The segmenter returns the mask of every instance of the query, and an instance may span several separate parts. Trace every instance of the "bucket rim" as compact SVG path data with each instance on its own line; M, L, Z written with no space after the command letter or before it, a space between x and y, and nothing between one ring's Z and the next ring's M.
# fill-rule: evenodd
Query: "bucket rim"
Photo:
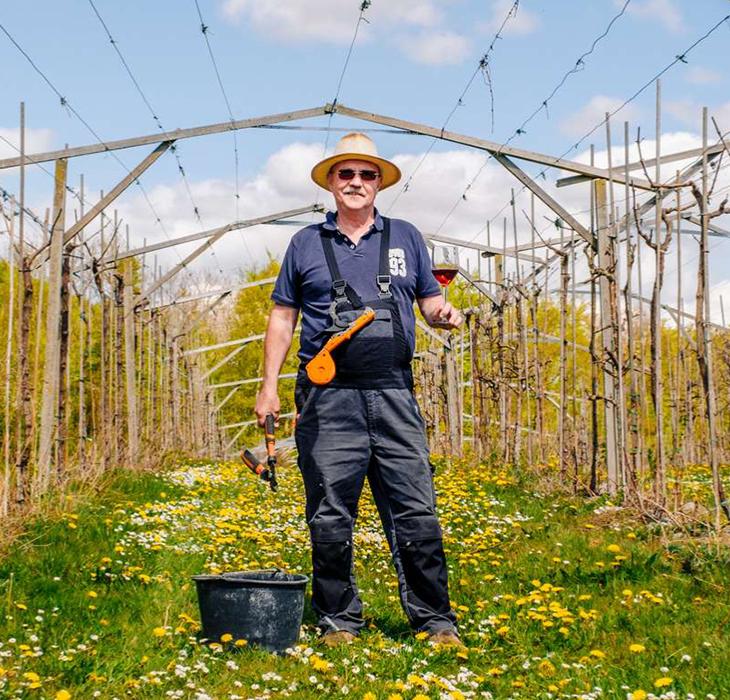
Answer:
M299 573L290 573L278 568L270 568L268 569L260 569L241 571L224 572L219 574L201 574L191 576L192 580L196 582L221 582L237 584L247 584L261 586L288 587L296 587L306 583L310 580L307 575ZM252 575L270 574L274 575L278 573L282 573L289 577L285 580L279 579L268 580L260 578L250 577Z

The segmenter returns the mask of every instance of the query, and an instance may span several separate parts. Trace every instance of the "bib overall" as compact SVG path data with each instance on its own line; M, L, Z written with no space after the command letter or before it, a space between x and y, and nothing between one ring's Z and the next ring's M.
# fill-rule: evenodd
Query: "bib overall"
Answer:
M312 386L302 366L298 375L295 393L298 415L296 440L306 495L306 516L311 535L313 573L312 604L321 627L325 630L346 630L356 634L363 626L362 607L353 572L353 530L361 491L367 476L380 515L396 569L402 606L413 628L430 632L455 629L455 617L450 608L445 557L441 531L435 512L435 499L424 425L412 392L411 353L405 335L401 314L391 292L391 280L389 272L390 221L385 217L380 244L376 299L363 300L341 276L330 232L320 229L320 239L332 281L331 334L341 331L368 306L375 311L375 319L333 352L337 376L326 386Z

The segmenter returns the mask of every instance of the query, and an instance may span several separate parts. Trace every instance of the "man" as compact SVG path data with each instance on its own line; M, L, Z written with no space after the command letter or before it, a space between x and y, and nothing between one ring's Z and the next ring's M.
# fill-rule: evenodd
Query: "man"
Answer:
M408 222L383 218L373 204L378 191L397 183L401 175L396 165L380 157L372 140L362 133L351 133L339 140L334 155L319 162L311 171L313 181L333 194L337 214L328 214L325 222L303 228L291 239L275 286L264 345L264 378L255 408L260 424L268 413L279 414L277 382L301 310L300 366L294 395L298 413L296 440L306 494L306 515L312 542L312 603L327 646L351 642L363 626L362 607L353 572L352 532L362 487L367 476L377 504L396 567L403 608L414 630L427 632L432 642L462 647L449 601L446 563L437 516L424 425L414 397L411 363L415 342L414 299L430 326L456 329L463 321L460 313L444 300L431 271L427 248L419 232ZM312 385L304 368L333 334L342 330L367 309L373 309L376 318L335 351L336 375L327 385Z

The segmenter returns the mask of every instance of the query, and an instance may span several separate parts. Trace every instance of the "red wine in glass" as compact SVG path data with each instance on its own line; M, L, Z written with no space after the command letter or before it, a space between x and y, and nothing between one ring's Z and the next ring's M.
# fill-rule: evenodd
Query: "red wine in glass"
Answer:
M457 274L459 269L458 262L458 252L455 246L435 246L433 250L432 272L439 285L445 288L453 281Z
M454 266L439 265L439 266L434 265L432 268L432 272L436 280L442 287L446 287L451 283L458 273L458 267Z

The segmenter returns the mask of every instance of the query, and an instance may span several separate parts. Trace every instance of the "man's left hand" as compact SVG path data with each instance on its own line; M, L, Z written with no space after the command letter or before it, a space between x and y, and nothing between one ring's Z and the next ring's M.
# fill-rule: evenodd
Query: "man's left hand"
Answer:
M430 324L433 327L441 328L451 330L458 328L463 322L463 317L461 313L448 302L445 302L434 314Z

